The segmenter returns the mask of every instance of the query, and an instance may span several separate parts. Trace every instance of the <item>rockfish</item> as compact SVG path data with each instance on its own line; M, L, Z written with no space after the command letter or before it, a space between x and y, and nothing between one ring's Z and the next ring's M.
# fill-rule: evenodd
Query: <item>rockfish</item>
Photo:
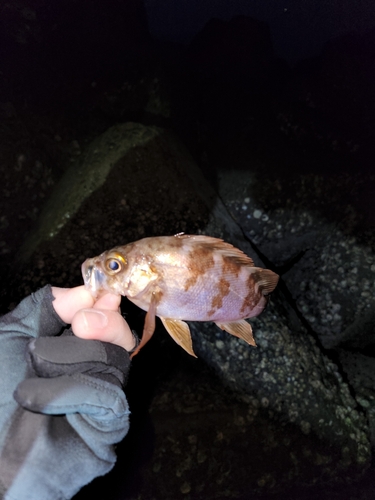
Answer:
M212 321L220 328L254 346L255 344L251 326L245 319L259 315L266 306L270 294L275 288L278 282L279 276L270 270L254 266L252 259L238 249L220 239L203 235L186 235L182 233L174 236L150 237L122 246L118 246L96 257L87 259L82 265L82 272L86 288L96 297L106 292L121 294L147 312L144 327L142 339L133 356L141 349L151 337L155 328L155 317L158 316L171 337L190 354L195 357L189 327L185 321Z

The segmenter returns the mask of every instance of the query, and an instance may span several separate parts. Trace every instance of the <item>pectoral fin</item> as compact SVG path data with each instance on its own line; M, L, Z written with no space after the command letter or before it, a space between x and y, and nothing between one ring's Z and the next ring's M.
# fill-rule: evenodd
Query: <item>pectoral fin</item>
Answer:
M189 326L184 321L172 319L164 318L160 318L164 326L169 334L177 344L181 346L184 350L194 357L197 357L193 351L192 342Z
M153 293L151 299L149 308L146 315L145 320L142 338L140 343L132 354L131 353L130 359L132 359L140 350L151 338L155 330L155 324L156 310L159 299L157 293Z
M216 325L220 328L237 337L244 340L249 344L256 347L256 344L253 335L251 326L246 320L240 320L235 322L222 323L216 322Z

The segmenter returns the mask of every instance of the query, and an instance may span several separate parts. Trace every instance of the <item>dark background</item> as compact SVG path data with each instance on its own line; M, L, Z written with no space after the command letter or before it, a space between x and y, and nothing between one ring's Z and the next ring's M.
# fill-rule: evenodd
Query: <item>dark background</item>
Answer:
M154 36L167 40L184 43L189 43L192 39L213 16L226 21L237 15L250 16L267 23L270 28L272 41L276 54L293 64L302 59L317 55L328 40L352 32L363 33L375 27L375 6L370 0L357 2L350 0L344 1L336 0L323 2L307 0L297 1L281 1L275 0L267 1L219 0L211 1L207 0L173 1L146 0L145 3L150 31Z
M322 174L323 186L333 185L332 176L344 173L349 176L345 187L337 186L337 197L329 190L324 201L306 197L301 204L336 224L343 220L343 207L350 202L358 215L351 227L344 219L345 229L367 245L374 227L375 73L375 3L370 1L260 1L256 2L187 0L107 0L23 0L0 3L0 195L1 309L5 312L33 289L53 278L60 287L80 284L79 269L53 272L54 257L25 273L15 257L36 222L53 187L91 141L115 123L131 121L166 127L179 135L214 188L218 185L217 170L230 167L234 154L244 155L244 143L253 154L266 155L267 171L258 173L276 183L279 177L292 199L295 193L294 180L299 173ZM162 428L190 429L192 435L201 432L213 454L211 482L227 476L219 454L234 462L236 471L241 470L244 451L241 433L235 434L230 423L246 409L203 362L192 363L165 337L135 363L127 392L132 410L132 431L119 448L119 462L112 474L85 488L76 498L91 498L100 485L108 491L107 498L172 498L176 490L182 499L190 492L180 491L179 479L163 471L152 484L156 472L150 469L150 460L160 449L160 436L155 436L155 421ZM171 412L165 422L157 411L167 393L177 405L183 395L205 410L192 416ZM309 493L289 492L290 498L356 498L356 486L349 491L324 484ZM210 442L212 430L230 427L234 433L228 446ZM194 445L193 439L183 446L169 442L175 457L170 463L171 470ZM250 498L244 471L239 488L224 493L229 498ZM249 430L266 441L278 425L265 419L265 428ZM135 307L129 313L140 332L144 318ZM353 176L362 175L359 191L347 190ZM87 249L73 246L69 251L77 260ZM366 498L371 499L372 480L365 477L365 483ZM152 417L148 412L155 392L158 403ZM220 487L214 482L211 498L220 498ZM195 401L190 387L200 387ZM147 220L146 231L152 234L153 224ZM285 434L294 432L285 425ZM206 477L197 477L204 484Z

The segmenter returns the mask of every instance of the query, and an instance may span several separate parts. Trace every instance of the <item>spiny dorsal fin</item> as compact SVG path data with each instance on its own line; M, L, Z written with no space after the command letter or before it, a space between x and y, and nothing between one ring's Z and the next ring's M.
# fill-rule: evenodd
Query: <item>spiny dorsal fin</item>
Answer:
M174 237L190 240L192 246L197 244L206 248L214 252L220 253L223 257L230 258L234 264L253 267L254 263L252 259L239 249L221 239L209 236L203 235L191 235L179 234Z

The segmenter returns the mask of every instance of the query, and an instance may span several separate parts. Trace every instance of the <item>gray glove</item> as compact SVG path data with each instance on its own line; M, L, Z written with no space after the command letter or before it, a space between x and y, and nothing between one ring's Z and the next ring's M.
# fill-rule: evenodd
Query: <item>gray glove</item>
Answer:
M99 475L107 473L114 465L116 458L113 446L127 434L129 424L129 409L122 387L130 363L128 353L122 348L111 344L77 338L67 331L63 335L56 337L65 325L57 315L52 305L53 298L50 286L46 286L20 303L15 310L0 319L0 498L7 500L68 500L83 486Z

